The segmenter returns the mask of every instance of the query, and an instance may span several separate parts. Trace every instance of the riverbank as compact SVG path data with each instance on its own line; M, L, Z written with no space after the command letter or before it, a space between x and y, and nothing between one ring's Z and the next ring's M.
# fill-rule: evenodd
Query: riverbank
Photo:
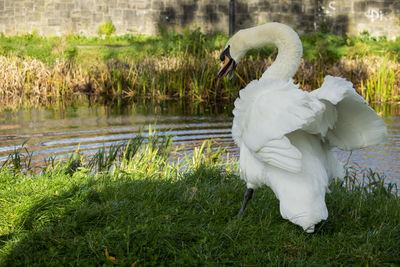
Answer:
M272 63L277 50L269 46L258 51L250 51L248 56L239 63L235 79L229 82L225 79L218 79L216 74L219 68L218 56L228 37L220 34L206 35L196 30L188 31L183 34L164 32L159 37L149 37L129 35L100 38L71 35L60 37L45 38L34 34L10 37L0 36L0 109L39 106L69 105L79 96L89 97L91 101L98 102L134 101L141 98L177 98L195 102L217 102L234 100L239 90L252 80L260 77L264 70ZM357 37L343 37L320 33L301 37L304 48L304 59L294 79L304 90L313 90L322 84L324 75L340 76L352 81L357 91L371 102L388 102L399 101L400 75L399 53L400 41L389 41L384 38L377 39L364 33Z
M127 147L118 147L124 153L114 158L116 147L107 152L101 150L92 158L84 160L78 152L65 163L50 161L40 174L28 175L20 172L21 168L11 166L0 168L0 264L9 266L30 265L73 265L114 264L125 266L158 265L162 264L175 265L282 265L289 264L318 266L325 265L399 265L399 246L400 200L391 185L384 184L383 178L372 172L365 172L364 183L360 183L350 172L344 181L334 182L330 187L331 192L326 198L329 214L328 220L318 225L315 234L305 234L301 228L281 218L278 201L267 187L257 190L242 219L233 219L240 206L245 189L245 185L236 174L236 163L221 161L223 152L207 149L207 145L195 150L192 157L180 156L181 161L170 161L174 154L168 137L157 146L154 137L149 139L132 139Z

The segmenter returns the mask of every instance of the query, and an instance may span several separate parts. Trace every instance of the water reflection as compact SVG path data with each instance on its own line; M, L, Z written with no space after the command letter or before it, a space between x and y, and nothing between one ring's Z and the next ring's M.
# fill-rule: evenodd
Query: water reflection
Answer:
M62 157L74 152L78 145L84 154L95 153L99 148L124 141L137 135L142 129L145 133L149 124L154 125L159 135L169 134L174 136L174 143L183 144L189 148L200 144L203 140L215 138L219 140L218 144L228 148L232 153L237 153L237 149L234 145L231 136L232 106L221 104L210 105L202 103L196 104L187 104L183 102L171 101L156 101L152 100L138 104L125 105L78 105L67 108L45 109L27 109L0 113L0 161L5 160L8 154L21 145L25 139L29 139L27 147L33 153L35 162L40 162L49 156ZM400 184L400 105L375 105L374 109L383 117L388 125L389 139L385 142L376 146L359 150L353 152L350 158L348 152L338 150L339 158L345 162L349 159L349 163L372 169L384 174Z

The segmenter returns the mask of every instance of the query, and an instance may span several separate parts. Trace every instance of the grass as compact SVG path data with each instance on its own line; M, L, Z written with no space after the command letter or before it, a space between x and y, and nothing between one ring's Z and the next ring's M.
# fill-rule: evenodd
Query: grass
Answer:
M381 61L377 70L370 75L366 81L365 86L363 81L361 81L361 94L365 97L367 101L373 101L386 102L392 99L398 101L400 100L400 95L398 94L396 86L397 86L396 81L398 78L400 70L396 68L395 64L389 60L389 56L385 56Z
M98 152L104 154L101 162L113 162L114 167L96 168L91 169L78 153L65 163L51 163L39 174L28 175L16 170L11 166L4 166L0 171L0 265L7 266L35 265L39 266L82 265L130 266L195 265L209 266L230 265L252 266L279 265L308 265L312 266L331 265L399 265L400 240L400 201L395 187L387 186L382 177L372 172L366 172L363 186L356 180L354 170L350 170L344 181L335 181L330 187L332 192L325 197L330 214L328 220L318 225L315 234L305 234L300 227L280 218L278 200L268 188L257 189L242 219L233 219L240 206L246 186L235 173L236 164L221 161L223 151L215 151L204 145L196 150L193 157L173 157L174 153L167 139L159 145L155 138L150 137L136 142L118 161L103 159L113 157L112 153Z
M150 56L154 57L173 56L184 54L188 54L196 56L202 56L206 53L218 50L223 46L229 37L221 34L206 35L197 30L187 30L182 34L162 30L159 36L149 36L128 34L119 36L95 37L89 37L71 34L63 36L45 37L41 36L36 33L14 36L10 36L0 35L0 55L7 56L17 56L21 58L35 58L51 66L58 60L64 58L71 59L88 68L93 65L106 63L110 59L131 59L142 60ZM77 52L73 52L74 48L77 48ZM96 55L95 59L92 55Z
M128 35L100 37L88 37L72 34L60 37L43 37L35 33L18 36L0 36L0 109L15 108L23 106L41 106L70 105L76 96L90 96L91 101L106 102L134 101L143 98L176 98L193 102L214 102L230 101L236 98L238 90L242 88L250 81L259 77L272 62L277 52L272 46L250 51L238 66L235 79L229 83L226 79L218 79L216 74L219 68L218 56L229 37L221 34L203 34L197 29L179 33L162 30L159 36ZM373 102L391 102L399 100L399 40L390 41L383 38L377 39L364 33L357 37L343 37L322 33L301 36L304 47L304 59L294 79L301 84L302 88L309 91L319 87L327 74L344 77L352 81L359 93Z
M142 60L148 57L158 57L188 55L200 57L213 52L221 50L230 37L221 33L213 34L202 34L199 29L191 30L187 29L182 34L161 28L159 36L150 36L126 34L118 36L96 37L88 37L77 34L70 34L64 36L44 37L34 33L15 36L0 35L0 54L8 57L15 55L21 58L35 58L51 66L62 57L76 60L80 64L87 66L102 63L112 58L117 59L137 59ZM343 57L356 58L371 56L383 56L387 54L395 55L400 53L400 39L394 40L388 40L384 37L371 37L368 32L364 32L357 36L339 36L326 33L317 32L312 34L306 34L301 37L304 48L303 58L312 62L321 58L328 62L333 62ZM275 52L274 47L265 47L261 49L249 51L248 56L253 58L259 56L266 58ZM73 49L78 47L82 47L75 53ZM93 59L93 54L97 55L97 58Z

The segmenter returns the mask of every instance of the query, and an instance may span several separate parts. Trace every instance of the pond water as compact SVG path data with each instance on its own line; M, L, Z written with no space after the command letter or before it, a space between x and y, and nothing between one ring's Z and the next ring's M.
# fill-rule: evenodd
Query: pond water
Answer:
M208 139L217 139L216 144L224 147L235 156L239 152L233 142L231 134L232 117L231 112L232 106L208 106L204 104L187 106L182 103L170 101L162 101L158 103L138 104L122 107L118 106L83 106L55 109L25 109L17 111L0 112L0 162L6 160L7 156L27 140L27 149L33 153L33 163L39 164L49 157L65 157L72 154L78 147L83 154L95 153L98 149L127 140L138 135L141 130L146 133L149 125L153 125L159 135L173 135L174 144L185 145L189 150ZM344 162L364 168L371 168L378 173L383 174L394 182L400 185L400 105L374 106L388 124L389 138L386 142L371 147L351 152L337 151L339 158Z

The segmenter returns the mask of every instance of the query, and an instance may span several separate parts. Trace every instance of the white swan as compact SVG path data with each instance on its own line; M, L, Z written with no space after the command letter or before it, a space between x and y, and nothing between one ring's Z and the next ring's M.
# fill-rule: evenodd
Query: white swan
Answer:
M238 215L242 214L255 189L262 185L270 186L280 201L280 210L282 217L300 226L309 233L313 233L315 224L329 217L325 201L325 193L332 178L344 176L343 167L331 150L334 147L349 150L361 148L379 143L386 138L387 132L385 123L353 88L351 83L339 77L326 76L322 87L310 93L300 90L292 79L298 68L302 54L302 45L297 33L287 26L279 23L268 23L263 25L239 31L228 42L221 55L222 66L218 74L219 76L228 75L232 78L236 65L247 50L270 44L278 46L278 55L272 66L268 68L259 80L254 80L241 90L235 104L232 132L235 143L240 147L240 159L241 177L247 184L247 189L243 203Z

